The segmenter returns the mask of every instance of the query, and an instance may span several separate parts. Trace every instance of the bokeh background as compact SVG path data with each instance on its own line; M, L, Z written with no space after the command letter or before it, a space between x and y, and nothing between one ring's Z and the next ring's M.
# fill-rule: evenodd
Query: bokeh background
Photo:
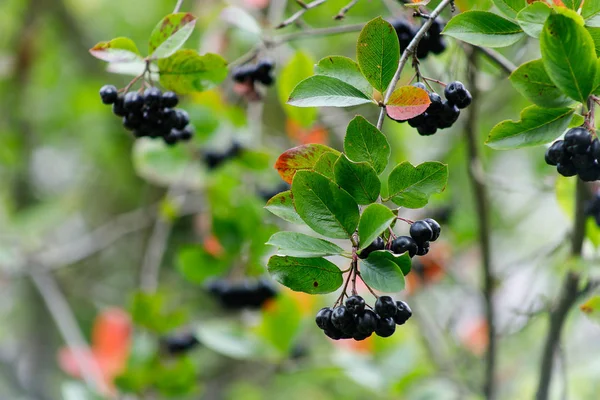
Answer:
M484 313L477 214L470 177L465 114L452 128L423 138L411 127L387 119L383 127L396 162L440 160L450 165L447 191L432 198L426 209L404 212L406 218L435 217L442 223L442 239L414 266L405 291L393 295L410 303L414 317L391 338L373 337L363 342L332 342L313 323L317 310L334 302L336 295L309 296L277 286L278 295L257 310L225 310L205 288L215 276L236 282L267 280L266 259L274 250L263 244L276 230L293 229L263 209L268 194L281 189L281 180L272 165L283 150L306 142L322 142L339 149L348 122L358 113L375 122L379 110L374 107L289 111L282 104L292 87L318 59L331 54L354 57L358 31L326 36L305 35L260 50L258 57L276 61L276 85L260 89L262 101L250 101L236 92L230 79L217 89L185 97L182 106L188 110L197 133L192 142L171 148L154 141L134 140L98 97L98 89L107 82L123 88L132 77L111 73L87 52L96 42L119 36L130 36L144 53L150 30L176 5L173 0L2 0L0 7L0 399L9 399L313 399L480 399L489 326ZM567 268L597 269L600 231L590 219L583 260L574 265L568 258L575 180L557 178L554 169L545 165L542 148L497 153L483 145L490 128L503 119L516 119L526 103L511 86L503 69L478 56L475 137L481 157L475 176L487 186L491 218L490 236L500 399L531 399L536 387L543 341L548 327L547 311L559 292L560 279ZM303 25L276 30L271 28L298 9L296 2L275 0L185 0L182 9L200 18L187 47L217 53L233 63L260 43L260 37L273 39L304 30L365 23L376 16L412 19L412 12L393 0L360 0L341 22L331 19L347 2L331 0L305 14ZM596 399L600 388L599 327L576 308L568 319L553 380L553 398ZM421 61L421 73L443 81L466 80L467 60L464 46L450 39L447 52ZM160 339L175 334L195 334L200 344L186 354L174 356L164 353ZM203 161L207 153L226 150L235 142L243 145L243 155L210 170ZM82 356L98 367L102 383L85 380L73 359L85 342L93 348ZM523 40L502 53L516 64L538 57L537 44ZM493 8L491 1L456 0L457 10ZM221 17L224 8L239 7L231 20ZM400 82L407 84L414 74L408 67ZM263 33L251 33L256 24Z

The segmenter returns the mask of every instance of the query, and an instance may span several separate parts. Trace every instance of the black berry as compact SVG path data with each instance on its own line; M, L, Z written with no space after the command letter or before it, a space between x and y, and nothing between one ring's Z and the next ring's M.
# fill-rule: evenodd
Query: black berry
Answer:
M396 327L396 323L392 317L382 318L384 317L378 317L375 332L379 337L388 337L394 334Z
M317 314L315 320L318 327L323 330L329 330L333 329L333 326L331 322L332 311L334 311L329 307L325 307L320 310Z
M418 249L416 255L421 256L425 255L429 252L430 246L430 242L428 241L419 244Z
M471 95L461 82L455 81L448 84L444 90L444 94L449 103L456 105L460 109L465 108L471 104L472 100Z
M377 325L377 315L373 311L366 309L362 313L358 313L356 317L356 329L358 333L362 333L364 335L368 335L374 332Z
M357 295L353 295L347 299L345 303L346 307L351 313L356 314L360 313L364 310L365 306L365 301L362 297Z
M411 226L409 232L411 237L419 244L432 240L433 236L433 231L431 227L427 222L423 220L419 220L414 222Z
M412 316L412 312L409 306L405 302L401 301L396 301L397 309L396 315L394 316L394 320L397 325L402 325Z
M162 93L162 104L164 107L171 108L176 107L179 101L178 97L174 92L170 91L165 91L167 92Z
M441 227L439 223L433 219L432 218L428 218L424 220L431 228L433 233L432 237L429 241L434 241L438 239L440 235L441 231Z
M391 246L391 251L396 254L401 254L408 251L409 256L412 257L416 255L418 248L416 241L412 237L406 236L400 236L392 241Z
M374 308L376 313L382 318L393 317L395 316L397 308L395 301L389 296L380 296L377 300Z
M138 112L141 110L144 103L144 100L140 94L136 92L129 92L125 94L123 104L125 109L130 112Z
M105 85L100 89L100 93L101 99L104 104L112 104L116 101L118 96L118 92L116 87L112 85Z
M383 250L385 246L384 240L380 237L377 237L371 244L364 249L358 254L359 258L363 259L367 258L370 253L374 251L381 250Z

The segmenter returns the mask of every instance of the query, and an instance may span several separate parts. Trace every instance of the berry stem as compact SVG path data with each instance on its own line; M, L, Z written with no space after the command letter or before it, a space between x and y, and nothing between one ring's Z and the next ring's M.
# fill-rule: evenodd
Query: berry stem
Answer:
M413 221L399 216L395 217L399 220L400 220L411 225L415 222Z
M426 81L429 81L434 82L442 86L442 87L446 87L447 86L446 83L443 82L439 80L433 78L429 78L424 76L420 76Z
M360 271L357 270L356 273L356 275L360 276L360 278L366 287L373 296L377 299L380 297L374 292L374 291L364 280L360 275Z

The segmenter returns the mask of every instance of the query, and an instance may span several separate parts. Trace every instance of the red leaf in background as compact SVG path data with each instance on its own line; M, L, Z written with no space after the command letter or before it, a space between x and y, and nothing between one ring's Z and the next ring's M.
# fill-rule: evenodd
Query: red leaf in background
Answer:
M402 86L393 91L386 108L388 116L395 120L407 120L419 115L426 111L431 101L427 92L420 88L412 86Z
M306 144L310 143L327 144L328 142L328 131L324 127L317 125L307 129L300 126L296 121L287 118L286 123L286 130L288 137L294 141L299 144Z
M132 330L131 320L126 312L118 308L108 308L100 313L95 320L93 328L90 348L92 352L87 352L83 349L61 348L58 354L58 362L62 370L66 373L77 378L81 378L81 371L76 357L77 353L89 362L96 362L105 381L106 386L111 387L113 379L124 370L129 354Z
M271 0L244 0L245 5L249 7L255 8L259 8L261 9L265 8L269 5L270 1Z
M488 325L484 318L478 318L470 321L460 330L459 335L460 340L466 348L476 355L481 355L486 351L488 344Z

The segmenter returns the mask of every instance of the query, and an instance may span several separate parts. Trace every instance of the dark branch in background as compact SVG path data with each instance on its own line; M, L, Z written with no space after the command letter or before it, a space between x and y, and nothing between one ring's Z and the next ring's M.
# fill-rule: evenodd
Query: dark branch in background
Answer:
M355 5L357 4L359 0L351 0L347 5L342 8L334 18L336 20L342 20L345 16L348 11Z
M306 4L300 0L297 0L297 3L303 8L298 11L290 17L279 24L274 29L280 29L289 25L295 22L304 15L305 12L322 4L326 2L326 0L315 0L310 3Z
M405 66L408 60L416 50L419 43L429 29L436 17L440 15L444 8L451 4L454 0L442 0L438 6L431 12L429 17L423 24L405 50L400 58L398 67L392 80L389 85L384 97L383 104L387 104L400 78L401 73ZM385 107L381 107L381 109L377 124L377 128L381 130L386 113Z
M477 116L479 100L479 91L477 86L478 64L477 53L473 47L469 46L465 48L468 56L467 77L467 87L472 94L473 100L468 110L464 131L467 144L468 163L467 170L473 192L478 219L478 237L481 254L482 272L482 286L484 306L488 331L488 343L485 356L485 370L483 392L486 399L494 399L496 395L496 384L495 375L497 355L495 313L493 301L494 279L491 260L490 223L490 204L485 182L481 179L482 163L478 145L480 141L477 124Z
M510 75L513 71L518 68L509 60L501 54L494 50L482 47L475 47L475 49L487 58L491 62L500 67L506 74Z
M581 278L579 273L570 270L564 278L561 291L555 307L550 311L548 332L544 344L542 355L536 400L548 400L555 360L555 356L560 345L562 330L568 314L579 298L580 298L594 288L597 284L590 281L580 290ZM586 184L578 178L576 178L575 220L571 238L571 256L580 258L586 231L586 216L584 210L586 201L590 196L590 191ZM593 110L594 106L592 101L589 110L593 118Z

